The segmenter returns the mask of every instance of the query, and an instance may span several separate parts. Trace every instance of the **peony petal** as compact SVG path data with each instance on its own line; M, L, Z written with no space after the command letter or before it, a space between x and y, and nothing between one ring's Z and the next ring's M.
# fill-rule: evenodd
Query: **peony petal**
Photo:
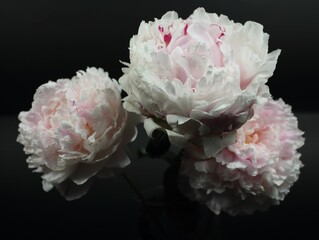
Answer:
M175 145L181 147L187 146L188 144L188 143L184 136L173 131L166 129L154 122L155 121L151 118L148 118L144 120L144 127L148 136L151 137L155 129L161 129L165 130L168 135L170 142Z
M205 136L201 139L203 139L203 145L204 151L208 159L209 158L214 156L218 153L224 148L236 142L236 133L234 130L233 132L225 134L221 136L215 135L209 136Z
M131 161L130 160L124 150L124 149L119 148L118 150L107 159L107 162L105 166L109 168L123 168L129 165Z
M93 164L81 164L83 163L78 164L78 165L75 172L72 174L70 178L75 184L80 185L84 184L85 182L93 176L97 174L96 173L106 165L106 160L102 160L104 161L100 161Z
M232 163L228 163L227 166L228 168L232 170L237 169L245 169L246 167L246 165L241 162L230 162Z
M84 196L88 191L92 183L92 180L87 181L84 183L80 185L78 185L69 180L68 180L54 186L56 187L56 188L59 192L66 200L71 201L78 199Z

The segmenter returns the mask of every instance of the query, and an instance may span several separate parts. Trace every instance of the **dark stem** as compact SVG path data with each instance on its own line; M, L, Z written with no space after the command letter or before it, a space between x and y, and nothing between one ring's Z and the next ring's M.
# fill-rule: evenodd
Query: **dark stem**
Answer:
M143 196L139 190L128 176L124 171L122 171L122 175L126 181L135 193L144 204L145 200Z
M145 209L151 219L158 225L159 229L165 238L165 239L169 239L169 238L162 225L157 218L153 215L151 209L150 211L149 207L146 202L144 197L136 186L127 174L123 171L122 170L122 175L123 177L141 201L144 206Z

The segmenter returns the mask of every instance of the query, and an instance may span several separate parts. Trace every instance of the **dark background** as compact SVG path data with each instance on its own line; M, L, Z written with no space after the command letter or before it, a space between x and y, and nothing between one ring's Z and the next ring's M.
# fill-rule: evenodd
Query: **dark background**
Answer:
M292 105L294 111L319 111L316 83L319 75L318 59L319 51L318 11L319 7L319 2L315 0L186 0L179 1L167 0L156 1L146 0L139 1L135 0L89 0L85 1L77 0L0 0L0 36L1 83L0 106L1 114L15 114L30 108L33 95L38 86L50 80L55 80L61 78L72 78L77 70L84 70L89 66L101 67L110 73L110 77L118 79L121 75L122 64L118 60L128 61L128 48L130 38L137 33L138 27L142 20L149 21L160 17L169 10L176 10L182 18L186 18L198 7L204 7L207 12L214 12L227 15L232 20L243 23L248 20L252 20L264 24L264 31L270 34L269 50L282 49L274 75L269 81L270 90L275 98L283 98L288 104Z
M88 194L81 199L71 202L66 201L54 189L47 194L42 190L40 176L27 168L26 158L21 145L16 142L18 124L17 113L30 108L34 92L38 86L50 80L73 77L76 71L84 69L88 66L102 67L114 78L119 78L122 74L119 60L128 61L128 49L130 37L135 34L141 21L159 18L169 10L176 10L182 18L186 18L198 7L205 7L206 11L225 15L237 22L251 20L264 24L264 31L270 34L269 50L282 49L274 75L269 81L270 90L275 98L282 98L291 105L298 118L300 129L305 131L306 145L301 149L303 166L300 177L282 203L263 213L259 212L251 216L231 217L225 214L209 223L209 211L202 207L200 216L195 216L186 208L181 218L193 217L190 225L180 226L181 222L176 216L170 216L162 209L156 210L160 221L165 224L172 239L200 239L190 237L196 221L199 231L204 233L207 225L208 234L201 239L308 239L318 237L319 201L318 175L319 165L319 134L317 125L319 121L318 94L316 84L319 74L318 60L319 52L319 0L208 0L154 1L66 0L0 0L0 78L1 82L0 107L0 155L0 239L20 239L24 238L41 239L108 239L169 239L161 236L153 221L147 217L135 195L121 176L113 179L95 180ZM140 189L147 189L161 183L168 166L160 159L139 158L135 156L126 171ZM130 148L135 154L138 147L145 146L147 139L143 133ZM142 238L142 234L150 236Z
M299 126L305 133L306 144L299 150L302 155L301 160L304 164L298 181L291 187L290 192L279 206L273 206L266 212L257 212L252 215L232 217L226 214L222 214L218 217L214 216L204 205L178 204L171 209L164 207L152 207L151 211L164 228L169 237L163 236L155 220L148 215L135 194L121 175L108 179L95 179L88 193L80 199L68 202L54 189L47 193L42 190L40 174L34 173L27 168L26 157L22 150L22 146L16 142L18 120L13 116L0 116L0 131L2 135L2 140L0 146L0 239L43 239L71 240L75 239L140 240L227 240L242 239L249 240L318 239L319 199L318 174L319 166L319 129L317 125L319 121L319 113L298 113ZM138 148L145 147L148 140L144 132L140 131L137 140L129 145L132 163L124 170L145 198L155 195L148 190L160 185L166 179L166 189L174 188L175 181L168 177L168 164L161 158L138 157L137 152ZM171 205L178 201L169 201ZM171 191L173 196L178 191Z

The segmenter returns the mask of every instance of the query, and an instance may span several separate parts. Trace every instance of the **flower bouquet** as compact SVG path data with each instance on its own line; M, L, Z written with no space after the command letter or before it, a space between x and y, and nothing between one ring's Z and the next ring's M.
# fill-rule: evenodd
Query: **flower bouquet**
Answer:
M125 146L134 140L137 134L137 125L142 123L152 145L147 146L161 150L156 155L163 156L171 145L180 151L176 159L178 168L176 182L179 190L187 199L204 204L216 215L223 211L231 215L250 214L258 210L264 210L282 201L298 178L302 164L298 150L304 143L303 132L298 129L298 122L291 109L282 99L274 100L267 85L268 79L272 76L275 69L280 50L268 52L268 35L263 30L263 26L255 22L249 21L244 24L234 22L226 16L208 13L202 8L198 8L186 19L179 18L176 12L170 11L160 18L149 22L141 22L137 34L131 38L129 47L130 59L128 63L124 62L123 74L119 81L110 78L103 69L91 67L79 72L70 79L61 79L43 84L37 90L30 110L19 114L20 123L18 141L23 145L29 167L42 174L42 184L45 191L55 188L68 200L76 199L86 194L92 182L93 176L108 177L123 173L123 169L131 163Z

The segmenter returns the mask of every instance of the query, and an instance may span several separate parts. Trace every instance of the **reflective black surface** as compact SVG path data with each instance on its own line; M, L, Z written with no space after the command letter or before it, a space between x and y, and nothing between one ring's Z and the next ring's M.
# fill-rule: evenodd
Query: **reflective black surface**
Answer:
M195 203L188 202L175 191L173 169L167 170L169 166L166 161L158 158L137 157L137 148L146 146L147 140L144 131L139 135L137 141L130 145L132 159L132 163L126 170L127 174L148 200L149 204L143 205L122 176L110 179L95 179L93 184L87 195L80 199L70 202L66 201L54 190L47 193L42 190L40 175L27 168L26 158L21 145L16 142L18 123L16 116L1 116L0 121L1 136L0 187L0 216L2 224L0 226L1 239L19 239L29 237L45 239L81 239L86 236L90 239L232 239L236 238L245 239L309 239L318 232L316 224L319 217L319 189L318 185L319 159L319 113L298 113L297 116L299 120L299 126L305 133L306 143L301 149L304 166L301 170L300 178L292 188L284 201L278 206L274 206L265 212L258 212L250 216L241 216L233 217L223 214L217 217L204 207ZM161 185L164 181L166 186L166 204L162 205Z

